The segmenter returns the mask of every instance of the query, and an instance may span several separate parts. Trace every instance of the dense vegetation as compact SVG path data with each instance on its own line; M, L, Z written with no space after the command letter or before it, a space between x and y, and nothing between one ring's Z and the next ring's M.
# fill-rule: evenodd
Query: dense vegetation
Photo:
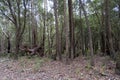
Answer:
M120 1L118 0L0 0L0 53L3 54L10 54L14 55L14 59L16 59L20 56L27 55L34 56L32 55L37 55L40 57L47 57L52 58L52 59L61 61L61 60L65 59L66 63L67 64L68 64L74 59L79 56L87 56L90 58L90 62L91 66L94 66L94 55L104 56L108 55L111 59L115 60L116 64L116 73L120 75Z

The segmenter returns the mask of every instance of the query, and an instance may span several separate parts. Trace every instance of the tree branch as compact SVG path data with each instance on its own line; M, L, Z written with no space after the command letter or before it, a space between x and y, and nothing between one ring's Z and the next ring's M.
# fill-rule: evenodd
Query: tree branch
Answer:
M8 8L10 9L10 12L14 21L15 26L16 24L16 22L17 22L15 17L15 13L13 11L12 6L10 0L7 0L8 4ZM16 27L17 27L18 26L16 26Z
M1 10L1 14L3 15L8 19L14 24L15 24L14 20L12 19Z

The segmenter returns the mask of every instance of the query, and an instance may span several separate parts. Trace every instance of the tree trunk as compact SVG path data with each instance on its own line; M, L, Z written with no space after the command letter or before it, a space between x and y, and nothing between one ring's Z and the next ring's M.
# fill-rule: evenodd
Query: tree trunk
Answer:
M60 59L61 61L61 51L60 44L61 46L60 41L60 36L58 22L58 10L57 12L58 5L57 7L58 3L57 5L57 0L54 0L54 8L55 20L56 33L56 53L59 61Z
M44 0L44 17L43 26L44 24L43 29L43 41L42 45L43 49L43 53L45 56L45 41L46 37L45 35L46 31L45 33L46 29L46 24L47 16L46 18L47 14L46 11L47 13L47 0Z
M5 46L4 45L5 37L2 33L1 44L1 53L4 53L4 50Z
M11 52L11 48L10 37L8 37L7 40L7 53L10 53Z
M80 21L80 25L81 33L80 31L81 37L81 41L80 39L81 43L82 54L85 55L85 44L84 37L84 33L83 29L82 20L81 16L82 16L81 10L81 6L82 2L81 4L80 0L79 1L79 11Z
M88 30L89 36L88 34L89 38L89 43L90 55L91 59L90 62L91 66L94 66L94 59L93 55L94 57L93 52L93 48L92 37L90 25L87 15L87 14L84 8L83 4L81 4L81 7L82 7L85 18L86 24L88 28ZM83 2L80 0L81 3Z
M112 38L111 31L110 18L110 11L109 9L110 5L109 7L110 1L111 0L105 0L105 20L106 34L106 47L108 48L108 52L109 52L111 57L114 58L114 52Z
M119 31L118 33L118 43L117 41L118 45L118 51L115 58L116 58L116 64L115 73L119 75L120 75L120 36L119 38L120 35ZM119 19L120 17L120 1L118 1L119 3L118 2L119 10ZM118 26L120 26L120 24L119 22ZM118 28L118 31L120 30L120 28ZM120 19L119 21L120 23Z
M74 42L75 44L74 39L74 31L73 18L73 13L72 0L68 0L69 12L69 25L70 29L69 27L70 31L70 49L71 59L75 58L74 57L75 51L75 47Z
M36 20L32 14L32 25L31 23L32 27L32 45L34 48L37 44L37 24Z
M20 42L21 38L20 37L19 31L20 30L16 29L15 42L15 48L14 59L18 59L19 50Z
M106 38L105 27L105 23L104 22L105 18L103 17L105 17L104 12L104 8L103 10L104 6L104 4L101 11L102 16L101 17L101 51L103 54L103 56L106 52Z
M67 15L67 11L66 0L64 0L64 22L65 32L66 44L66 64L68 64L69 60L69 42L70 44L69 37L69 23Z
M48 22L47 32L48 34L47 39L48 37L48 53L47 57L51 57L51 52L52 54L51 50L52 46L51 45L51 39L50 41L51 33L51 28Z
M32 47L35 47L37 44L37 22L34 16L35 16L35 11L34 13L35 9L34 1L32 0L31 3L31 21L32 33Z

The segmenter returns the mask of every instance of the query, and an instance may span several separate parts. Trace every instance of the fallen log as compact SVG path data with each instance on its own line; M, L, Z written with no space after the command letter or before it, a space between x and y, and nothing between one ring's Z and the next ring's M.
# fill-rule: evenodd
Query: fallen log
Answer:
M19 48L21 49L19 50L26 52L24 53L28 53L30 55L36 55L36 54L42 57L43 56L44 56L43 52L43 48L41 46L37 46L32 48L30 48L27 46L23 46Z

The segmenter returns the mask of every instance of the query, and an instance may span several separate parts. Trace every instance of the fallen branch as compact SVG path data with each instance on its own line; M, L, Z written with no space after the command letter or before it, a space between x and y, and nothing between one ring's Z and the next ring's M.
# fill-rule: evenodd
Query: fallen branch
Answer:
M39 56L43 56L43 50L41 46L38 46L30 49L30 48L27 47L29 46L24 46L19 48L21 49L20 50L27 52L25 53L30 53L30 55L34 55L38 53Z

